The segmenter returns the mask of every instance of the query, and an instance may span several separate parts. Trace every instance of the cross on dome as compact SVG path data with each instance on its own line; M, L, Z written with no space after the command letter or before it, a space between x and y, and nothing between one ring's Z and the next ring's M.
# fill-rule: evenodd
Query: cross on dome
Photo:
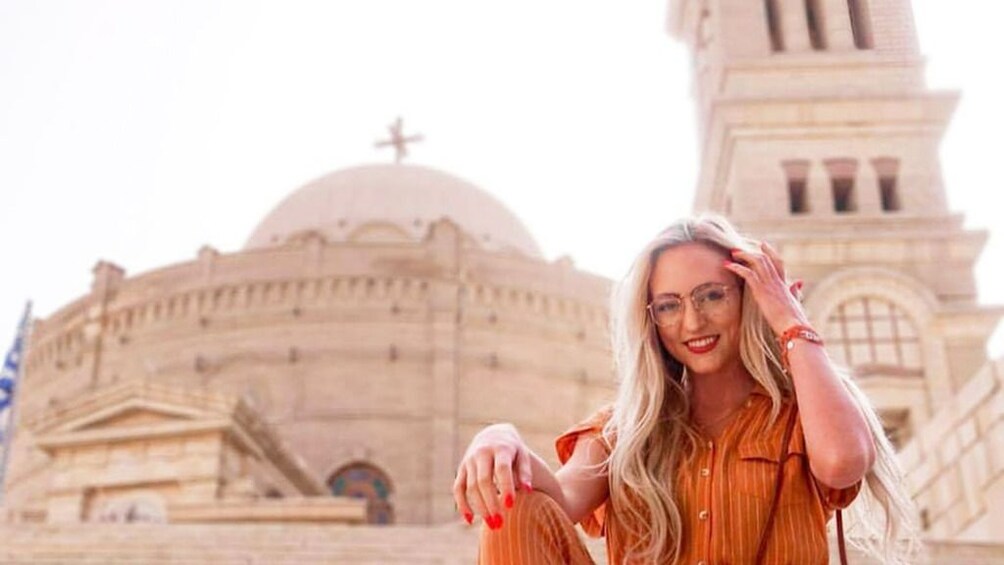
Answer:
M407 154L407 144L410 143L422 141L423 137L421 134L409 136L404 136L402 132L403 125L402 118L398 117L395 122L388 127L391 137L389 140L377 141L374 146L378 148L389 146L393 146L396 152L395 159L395 163L400 163Z

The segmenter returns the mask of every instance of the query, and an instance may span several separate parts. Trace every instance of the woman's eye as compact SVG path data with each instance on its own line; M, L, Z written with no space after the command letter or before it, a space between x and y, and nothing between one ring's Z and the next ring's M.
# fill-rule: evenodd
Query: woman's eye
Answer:
M704 297L705 300L716 301L724 299L725 295L724 291L719 290L715 290L707 293Z
M676 311L679 307L679 304L672 302L666 302L657 305L656 310L663 313Z

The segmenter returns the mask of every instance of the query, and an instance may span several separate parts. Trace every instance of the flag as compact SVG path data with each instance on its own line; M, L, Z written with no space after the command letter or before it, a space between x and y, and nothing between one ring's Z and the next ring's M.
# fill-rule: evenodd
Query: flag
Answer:
M0 426L0 445L2 449L0 453L0 506L5 498L4 483L8 461L10 436L8 428L13 424L13 418L11 413L13 409L12 401L15 393L31 318L31 302L28 301L13 343L6 356L0 373Z
M17 380L20 370L21 362L23 358L24 348L31 317L31 303L29 302L26 307L13 343L5 356L3 365L0 371L0 421L5 419L10 408L15 392Z

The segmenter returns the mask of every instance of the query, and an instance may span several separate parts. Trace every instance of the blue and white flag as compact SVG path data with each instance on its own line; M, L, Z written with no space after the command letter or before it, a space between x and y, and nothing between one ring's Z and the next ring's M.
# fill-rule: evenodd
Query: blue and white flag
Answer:
M12 402L23 356L26 338L31 316L31 302L26 305L25 311L13 343L6 355L0 375L0 417L5 416L4 412L8 411Z

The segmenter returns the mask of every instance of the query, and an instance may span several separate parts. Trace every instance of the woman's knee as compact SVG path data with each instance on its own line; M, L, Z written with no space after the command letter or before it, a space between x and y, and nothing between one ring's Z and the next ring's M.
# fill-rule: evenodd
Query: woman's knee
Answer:
M496 533L506 530L517 530L523 533L541 531L558 527L574 527L558 503L545 493L537 491L526 492L521 490L515 495L513 507L502 513L501 527L493 530L484 525L482 529Z
M492 529L484 525L481 532L479 564L499 564L537 562L550 563L588 562L586 558L570 561L571 557L588 555L570 520L556 501L542 492L521 492L515 498L513 507L504 512L501 528Z

